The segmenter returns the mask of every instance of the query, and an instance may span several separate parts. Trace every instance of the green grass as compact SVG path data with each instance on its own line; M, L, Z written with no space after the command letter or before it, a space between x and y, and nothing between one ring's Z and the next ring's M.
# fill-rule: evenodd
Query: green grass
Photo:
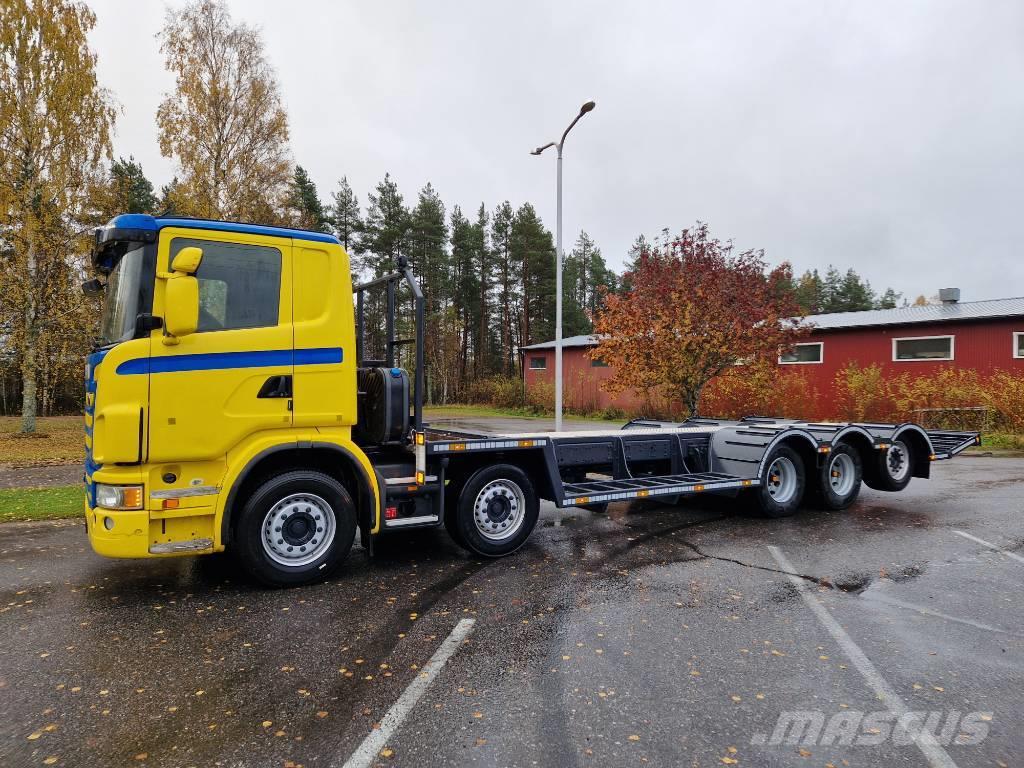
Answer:
M981 449L1010 450L1024 450L1024 435L1020 434L1004 433L993 433L991 434L983 433L982 438Z
M545 415L540 415L525 409L505 409L484 405L448 405L444 406L425 406L424 414L427 419L436 418L524 418L547 420L553 419L553 414ZM607 423L607 421L598 417L586 417L573 414L565 414L564 419L568 421L602 423Z
M81 485L35 489L0 489L0 522L73 518L83 515L83 489Z

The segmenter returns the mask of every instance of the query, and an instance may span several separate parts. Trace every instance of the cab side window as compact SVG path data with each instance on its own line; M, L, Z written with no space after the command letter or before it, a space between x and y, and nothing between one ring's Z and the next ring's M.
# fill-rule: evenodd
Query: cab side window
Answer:
M182 248L193 246L202 248L203 257L195 276L198 280L200 309L197 332L277 326L279 316L281 269L282 256L280 251L272 247L211 241L188 238L174 238L170 247L170 261Z

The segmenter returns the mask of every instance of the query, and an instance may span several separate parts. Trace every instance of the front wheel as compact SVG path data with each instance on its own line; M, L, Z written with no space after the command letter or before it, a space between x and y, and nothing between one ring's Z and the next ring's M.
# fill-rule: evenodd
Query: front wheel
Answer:
M514 465L500 464L478 470L466 482L459 494L453 519L450 521L456 532L454 537L458 543L478 555L486 557L499 557L512 553L523 545L536 525L539 515L539 502L532 483L524 472Z
M285 473L264 482L247 500L236 523L233 551L245 570L256 580L268 586L280 587L301 585L321 581L331 575L348 556L355 536L356 516L353 502L345 488L334 478L319 472L299 470Z

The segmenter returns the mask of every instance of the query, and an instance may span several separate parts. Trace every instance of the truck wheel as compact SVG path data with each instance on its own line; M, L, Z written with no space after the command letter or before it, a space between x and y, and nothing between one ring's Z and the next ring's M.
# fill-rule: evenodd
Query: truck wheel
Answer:
M456 544L465 549L469 548L459 528L458 521L458 507L461 497L462 490L465 484L462 479L457 480L453 479L448 482L445 491L444 518L444 525L449 535Z
M755 512L767 518L779 518L795 514L800 504L804 493L805 483L805 471L803 461L795 451L787 446L781 445L774 449L765 460L760 486L752 492L752 500Z
M526 541L536 524L539 514L539 502L532 484L526 474L519 467L503 464L480 469L469 478L458 497L453 523L466 548L483 557L500 557L514 552Z
M814 486L814 503L822 508L834 511L845 509L853 504L859 495L862 478L862 464L859 452L852 446L846 443L840 443L832 448L827 460L818 471L817 481Z
M892 443L887 450L877 452L875 471L865 480L869 486L876 490L892 492L900 491L907 487L911 479L914 459L913 451L908 443L898 440Z
M348 556L355 536L356 524L355 508L349 493L337 480L320 472L297 470L266 480L247 500L236 523L235 538L232 548L244 568L253 578L267 586L280 587L313 583L329 577Z

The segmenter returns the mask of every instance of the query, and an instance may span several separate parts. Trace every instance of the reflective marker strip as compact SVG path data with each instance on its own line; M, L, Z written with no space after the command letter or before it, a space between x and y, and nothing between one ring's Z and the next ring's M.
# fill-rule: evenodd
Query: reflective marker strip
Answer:
M725 481L718 483L673 486L653 489L641 489L630 491L586 496L566 497L562 503L567 506L639 498L645 498L650 496L671 495L700 492L706 490L712 490L755 486L761 484L756 480L747 479L735 481Z
M546 445L546 440L540 439L532 439L530 440L515 440L449 443L432 444L430 449L434 452L480 450L510 448L521 448L540 447Z

